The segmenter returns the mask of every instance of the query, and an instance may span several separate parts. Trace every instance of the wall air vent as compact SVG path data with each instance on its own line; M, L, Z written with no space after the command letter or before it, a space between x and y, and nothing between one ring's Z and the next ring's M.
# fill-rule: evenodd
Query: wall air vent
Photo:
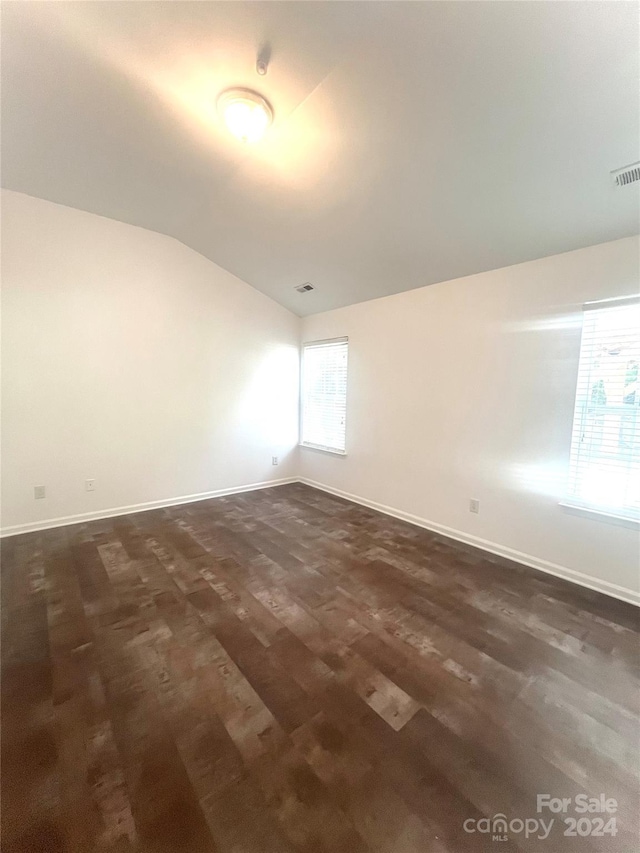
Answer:
M615 185L620 187L640 181L640 162L638 162L611 172L612 177Z
M315 289L314 286L308 282L301 285L295 287L295 290L300 293L303 293L311 291Z

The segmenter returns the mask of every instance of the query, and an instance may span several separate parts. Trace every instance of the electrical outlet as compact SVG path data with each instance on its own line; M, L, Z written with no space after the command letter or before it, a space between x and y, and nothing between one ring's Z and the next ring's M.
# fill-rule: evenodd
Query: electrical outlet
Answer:
M34 499L44 499L46 496L46 490L44 485L35 485L34 488Z
M470 499L469 506L469 508L470 512L475 513L479 513L480 505L480 503L478 499Z
M278 456L272 456L272 464L273 466L277 466L279 463L279 461Z
M95 479L88 479L86 480L85 481L85 489L87 492L91 492L95 490Z

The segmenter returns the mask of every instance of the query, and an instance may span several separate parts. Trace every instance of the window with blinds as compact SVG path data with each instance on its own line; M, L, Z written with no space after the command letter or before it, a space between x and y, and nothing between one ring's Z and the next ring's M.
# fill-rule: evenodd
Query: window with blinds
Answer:
M342 338L332 340L308 343L303 345L301 379L301 443L306 446L343 453L345 453L348 339Z
M640 519L640 390L639 386L640 342L640 301L626 300L616 305L585 306L571 447L569 486L570 502L625 518Z

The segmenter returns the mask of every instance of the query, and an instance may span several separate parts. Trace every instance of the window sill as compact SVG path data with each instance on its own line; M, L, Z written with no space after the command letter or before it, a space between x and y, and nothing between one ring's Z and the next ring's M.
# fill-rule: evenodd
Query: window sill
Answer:
M345 451L323 447L323 446L300 442L299 447L306 449L337 456L344 457L347 455Z
M569 501L562 501L558 504L567 512L594 520L626 527L633 529L640 529L640 519L618 515L614 513L577 503L573 503Z

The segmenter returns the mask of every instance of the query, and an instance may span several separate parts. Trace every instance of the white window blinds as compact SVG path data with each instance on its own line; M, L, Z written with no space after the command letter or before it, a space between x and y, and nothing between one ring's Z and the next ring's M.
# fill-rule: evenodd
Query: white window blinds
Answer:
M303 344L302 363L301 400L301 443L308 446L345 453L346 405L348 343L346 338Z
M640 518L640 390L639 386L640 342L640 304L633 299L613 307L586 307L584 316L571 447L569 490L571 502L627 518Z

